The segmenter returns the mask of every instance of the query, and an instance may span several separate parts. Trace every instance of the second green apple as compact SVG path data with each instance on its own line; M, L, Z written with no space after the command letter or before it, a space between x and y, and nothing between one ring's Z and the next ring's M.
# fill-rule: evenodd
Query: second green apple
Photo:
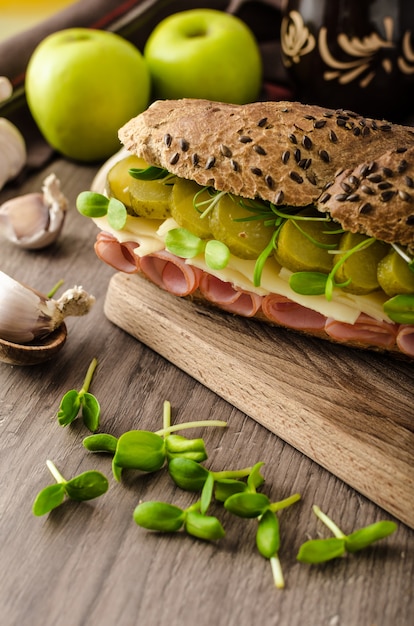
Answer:
M258 44L251 30L243 21L231 14L211 9L192 9L169 16L158 24L149 37L144 49L144 56L148 64L153 84L153 98L172 99L185 97L198 98L241 104L257 100L262 85L262 61Z

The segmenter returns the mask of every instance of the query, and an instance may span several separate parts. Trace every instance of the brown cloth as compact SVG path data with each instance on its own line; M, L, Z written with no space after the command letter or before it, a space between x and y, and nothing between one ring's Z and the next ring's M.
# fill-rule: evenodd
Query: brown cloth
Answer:
M31 55L37 45L49 34L70 27L81 27L96 28L116 32L132 42L142 51L146 41L153 28L164 18L177 12L197 8L208 8L225 11L236 15L250 26L258 41L263 56L265 88L271 98L288 97L290 93L281 60L279 45L282 0L182 0L80 0L32 28L0 42L0 76L8 76L14 87L14 95L11 100L0 106L0 116L9 118L22 132L28 147L28 165L26 172L33 168L42 167L54 152L42 138L27 108L24 93L24 81L26 68Z

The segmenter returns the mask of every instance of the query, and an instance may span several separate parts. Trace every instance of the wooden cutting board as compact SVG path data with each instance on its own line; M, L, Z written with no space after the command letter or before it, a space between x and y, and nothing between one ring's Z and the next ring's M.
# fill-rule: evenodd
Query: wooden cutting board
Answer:
M138 276L118 273L110 281L105 304L105 313L108 319L157 352L232 404L402 521L414 529L414 364L386 355L352 349L307 337L291 331L267 327L254 321L211 310L184 299L173 297Z

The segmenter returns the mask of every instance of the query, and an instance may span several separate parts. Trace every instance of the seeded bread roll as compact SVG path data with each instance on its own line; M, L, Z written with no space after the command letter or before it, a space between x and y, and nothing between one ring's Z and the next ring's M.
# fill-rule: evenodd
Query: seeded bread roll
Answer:
M321 196L318 202L318 210L326 211L348 231L363 233L389 243L397 243L414 248L414 148L389 150L373 161L365 161L353 169L347 169L337 176L334 182Z
M119 138L126 148L152 164L162 167L181 177L247 198L261 198L279 205L305 206L316 201L338 171L376 159L391 148L403 151L414 144L414 134L411 128L366 118L349 111L334 111L319 107L289 102L262 102L243 105L222 104L203 100L183 99L156 101L145 111L120 129Z

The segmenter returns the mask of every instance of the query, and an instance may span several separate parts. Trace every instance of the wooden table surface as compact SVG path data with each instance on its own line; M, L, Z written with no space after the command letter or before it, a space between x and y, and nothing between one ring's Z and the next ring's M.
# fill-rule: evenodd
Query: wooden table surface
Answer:
M310 566L296 562L297 549L307 539L330 534L311 512L316 503L346 532L391 516L357 492L182 371L106 319L103 309L108 284L115 271L96 260L93 247L97 227L77 213L73 202L79 192L89 187L97 168L54 159L43 172L36 173L19 187L9 187L1 193L0 200L28 191L39 190L44 176L54 170L71 205L60 241L45 251L23 251L2 240L0 247L0 269L45 293L61 278L67 288L79 283L96 297L96 303L88 317L68 320L69 335L66 345L54 360L44 365L21 367L0 363L0 468L2 479L0 498L0 609L4 626L57 626L209 625L405 626L414 623L413 584L414 580L413 531L399 521L397 533L360 553L319 566ZM176 489L165 470L144 478L130 471L120 485L112 479L109 457L88 453L81 444L88 432L80 420L65 429L57 424L56 415L61 398L68 389L80 388L89 363L95 357L99 360L91 388L102 406L101 430L117 436L132 428L160 429L164 399L171 401L174 423L197 419L226 419L228 428L195 429L191 434L204 437L209 455L206 465L212 469L241 468L263 460L266 482L262 490L274 501L299 491L302 501L279 514L282 540L280 554L286 585L281 591L273 586L269 563L257 553L254 542L255 521L232 517L215 507L228 532L220 542L207 543L182 534L162 535L137 527L131 515L139 500L157 499L188 507L198 496ZM110 489L104 496L88 503L67 502L45 517L35 517L31 510L35 495L53 480L44 462L53 460L66 479L88 469L98 469L109 477Z

